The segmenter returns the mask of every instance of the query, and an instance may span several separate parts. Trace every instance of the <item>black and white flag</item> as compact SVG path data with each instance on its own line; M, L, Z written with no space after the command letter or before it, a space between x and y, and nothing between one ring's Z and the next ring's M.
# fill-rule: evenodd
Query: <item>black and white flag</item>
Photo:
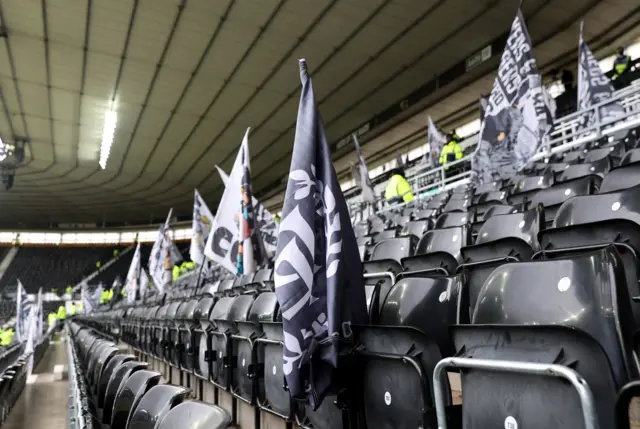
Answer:
M553 115L544 93L544 89L533 52L532 44L522 14L518 11L511 28L485 112L485 116L481 128L479 142L472 163L478 183L490 182L498 178L509 178L524 167L539 148L543 138L551 127Z
M489 102L487 97L483 95L481 95L479 100L480 112L480 122L484 121L485 114L487 109L488 105Z
M583 22L581 24L579 44L578 85L578 110L587 110L592 106L606 101L612 98L614 90L608 78L602 71L598 62L593 55L590 49L583 38ZM618 102L611 102L599 108L600 122L607 122L615 119L624 116L625 112L623 106ZM592 111L583 115L581 119L581 128L587 128L591 126L596 122L595 113Z
M206 242L208 238L214 221L214 217L208 207L196 188L194 191L194 202L192 222L192 236L190 246L190 257L192 261L201 266L207 261L204 254Z
M135 303L137 293L139 288L140 276L141 266L142 268L141 259L140 242L138 242L130 265L125 282L124 286L127 294L127 303L131 304Z
M432 120L430 116L428 118L428 140L429 150L431 155L430 160L430 165L435 167L437 165L436 161L439 160L440 154L443 147L446 143L446 137L435 125Z
M359 143L356 135L353 133L353 138L359 164L359 177L360 181L359 183L362 193L363 201L371 203L375 203L376 199L374 190L364 158L362 155Z
M361 263L354 233L350 223L346 204L335 173L322 119L318 110L312 85L305 60L299 61L302 86L292 158L280 226L274 278L277 298L282 309L284 336L284 361L283 368L291 396L317 409L325 396L334 392L340 347L352 339L350 324L367 323L367 313Z
M260 233L263 239L265 249L268 255L272 255L275 254L277 246L277 232L278 226L273 215L257 200L255 196L252 196L252 200L255 219L259 227ZM229 181L229 176L216 164L216 168L226 189Z

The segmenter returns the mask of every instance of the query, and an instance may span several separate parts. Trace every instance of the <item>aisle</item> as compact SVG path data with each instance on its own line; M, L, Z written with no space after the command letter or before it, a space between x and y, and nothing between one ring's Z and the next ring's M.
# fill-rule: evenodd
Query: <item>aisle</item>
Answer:
M67 365L67 358L66 343L59 340L64 336L59 334L44 355L41 362L35 369L29 381L5 423L2 429L24 429L33 428L66 429L68 425L68 410L67 406L68 388L68 381L54 381L53 373L55 365Z

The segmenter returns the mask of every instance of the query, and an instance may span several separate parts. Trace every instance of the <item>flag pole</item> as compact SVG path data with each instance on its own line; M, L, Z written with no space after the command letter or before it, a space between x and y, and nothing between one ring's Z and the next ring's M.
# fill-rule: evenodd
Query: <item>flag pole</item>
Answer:
M197 293L197 290L199 286L200 279L203 271L206 260L206 256L205 258L204 256L202 264L200 266L197 279L194 290L194 297Z

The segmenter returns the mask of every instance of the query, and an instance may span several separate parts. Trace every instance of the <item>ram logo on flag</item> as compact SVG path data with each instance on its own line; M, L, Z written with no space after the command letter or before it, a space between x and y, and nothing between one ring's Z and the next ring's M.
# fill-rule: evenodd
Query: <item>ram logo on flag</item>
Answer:
M93 312L98 307L103 290L102 283L93 290L91 288L85 281L81 286L81 297L83 309L84 314L89 314Z
M252 202L254 209L255 220L260 229L260 233L263 239L264 247L268 255L275 254L277 246L277 230L278 226L273 215L257 200L255 196L252 196ZM225 192L228 185L229 179L228 175L217 165L215 166L225 187Z
M541 79L534 56L530 37L520 10L519 10L513 22L489 99L481 129L479 141L472 163L478 183L485 183L501 178L511 177L525 166L538 149L544 137L552 125L552 114L547 104Z
M199 265L203 265L205 261L205 257L204 252L206 243L213 225L214 217L198 191L194 189L194 203L192 223L192 235L190 249L190 259Z
M613 97L614 90L608 78L602 71L598 62L593 55L590 49L583 38L583 23L581 23L579 44L578 83L578 104L579 110L586 110L595 105L610 99ZM611 102L599 108L600 118L600 122L608 122L624 116L625 112L624 107L618 102ZM586 129L595 123L595 114L593 111L583 115L580 126Z
M141 262L140 243L138 242L136 249L133 256L125 282L125 286L127 295L127 302L131 304L135 303L140 278Z
M367 323L367 313L361 263L354 232L349 221L347 206L336 176L322 120L317 108L314 92L305 61L300 60L302 87L291 163L278 238L278 248L274 272L276 295L282 311L284 337L283 368L291 397L305 402L315 409L336 387L336 370L341 346L352 342L350 324Z

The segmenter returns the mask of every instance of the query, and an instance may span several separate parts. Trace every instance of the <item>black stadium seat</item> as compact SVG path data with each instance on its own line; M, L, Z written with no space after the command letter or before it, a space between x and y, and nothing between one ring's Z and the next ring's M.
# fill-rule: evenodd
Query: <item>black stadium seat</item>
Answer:
M536 207L540 205L544 206L546 222L550 226L554 219L558 210L563 202L572 197L578 196L594 194L595 186L591 177L588 176L577 179L567 181L539 191L532 195L530 202L530 207Z
M471 324L454 326L452 333L458 357L474 360L498 360L560 365L577 372L586 382L594 396L599 427L613 427L615 397L619 388L639 374L633 356L630 302L627 295L622 263L615 249L611 247L567 259L515 263L500 266L490 275L480 293ZM573 386L560 378L520 373L475 369L460 372L464 396L463 421L473 421L477 427L503 427L506 420L517 422L518 426L554 427L583 428L582 408Z
M591 163L569 165L557 176L556 183L560 183L585 177L593 177L595 185L599 185L601 181L611 168L610 157L604 157Z
M404 269L404 274L418 275L422 275L426 273L439 273L445 275L450 275L454 274L461 259L460 250L463 247L470 241L469 230L466 226L430 230L419 240L414 256L409 256L402 258L401 262Z

